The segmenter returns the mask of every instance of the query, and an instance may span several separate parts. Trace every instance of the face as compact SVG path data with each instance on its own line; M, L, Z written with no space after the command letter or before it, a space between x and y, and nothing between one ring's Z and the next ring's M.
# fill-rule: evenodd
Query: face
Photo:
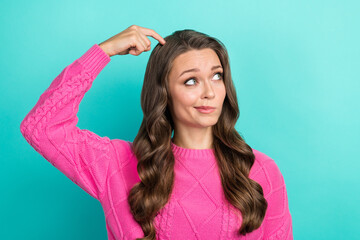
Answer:
M170 106L170 110L176 129L187 127L200 128L210 127L216 124L221 113L224 100L226 93L224 82L222 77L223 69L216 52L209 48L198 50L191 50L180 55L175 58L168 77L169 85L169 89L172 101L172 105ZM215 108L210 112L202 111L197 107L208 106Z

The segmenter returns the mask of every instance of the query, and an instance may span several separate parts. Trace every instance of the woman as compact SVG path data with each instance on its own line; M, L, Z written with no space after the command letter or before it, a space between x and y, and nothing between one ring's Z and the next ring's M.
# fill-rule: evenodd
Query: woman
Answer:
M133 25L118 34L99 44L94 44L87 52L64 69L54 80L22 122L20 128L24 137L39 153L69 178L102 204L106 219L106 225L109 239L292 239L292 223L284 179L274 160L246 144L234 127L239 115L236 93L231 77L228 55L225 47L220 41L205 34L192 30L177 31L164 39L152 29ZM93 81L114 55L138 55L151 49L148 35L159 41L151 54L147 66L141 96L141 105L144 117L138 133L133 142L105 137L101 137L90 131L77 128L77 113L80 102L91 86Z

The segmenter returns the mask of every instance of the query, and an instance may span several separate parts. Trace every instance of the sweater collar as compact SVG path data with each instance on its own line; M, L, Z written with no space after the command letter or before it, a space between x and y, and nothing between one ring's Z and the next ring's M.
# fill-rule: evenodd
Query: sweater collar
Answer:
M215 154L214 149L194 149L184 148L177 145L171 141L171 145L174 155L178 156L184 159L193 158L215 158Z

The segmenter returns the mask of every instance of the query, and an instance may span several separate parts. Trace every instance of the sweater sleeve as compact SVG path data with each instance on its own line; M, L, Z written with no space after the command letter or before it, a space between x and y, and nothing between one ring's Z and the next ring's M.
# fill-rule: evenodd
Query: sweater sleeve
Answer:
M270 240L293 240L292 225L292 218L289 209L288 199L287 194L285 182L283 176L280 171L274 160L270 159L265 165L266 172L270 185L271 191L264 196L268 202L268 207L266 212L264 221L265 225L265 239Z
M100 72L110 61L110 57L95 43L90 49L79 58L66 67L52 82L42 95L39 98L36 104L20 123L20 131L28 143L49 162L90 195L96 199L100 199L104 190L105 183L109 162L111 158L115 158L116 153L112 141L107 137L101 137L90 131L85 129L80 129L76 126L78 121L77 113L79 105L84 95L90 88L94 80Z

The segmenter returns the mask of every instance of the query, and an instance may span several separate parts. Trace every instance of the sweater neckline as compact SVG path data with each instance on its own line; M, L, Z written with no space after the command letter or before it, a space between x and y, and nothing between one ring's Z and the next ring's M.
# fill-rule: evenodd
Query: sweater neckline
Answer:
M177 145L172 141L171 140L171 145L174 155L176 155L186 159L189 158L204 158L215 157L215 154L214 149L210 148L206 149L196 149L184 148Z

